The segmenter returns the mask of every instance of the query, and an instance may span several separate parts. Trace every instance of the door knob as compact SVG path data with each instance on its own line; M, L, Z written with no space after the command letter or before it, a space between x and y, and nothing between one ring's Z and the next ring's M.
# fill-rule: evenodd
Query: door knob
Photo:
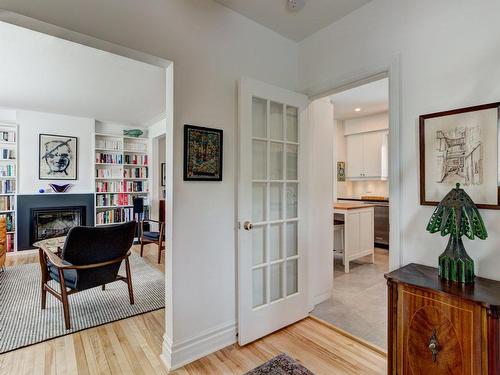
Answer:
M244 221L243 228L248 231L252 229L253 228L253 224L248 221L246 221L245 223Z

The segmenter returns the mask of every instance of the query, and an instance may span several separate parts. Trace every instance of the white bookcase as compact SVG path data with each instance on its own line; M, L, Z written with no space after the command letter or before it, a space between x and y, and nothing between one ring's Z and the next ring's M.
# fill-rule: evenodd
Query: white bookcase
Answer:
M100 226L126 222L133 220L133 197L144 197L145 209L145 217L149 218L151 207L151 171L150 140L146 138L138 138L119 135L99 133L95 132L94 155L95 187L94 191L95 199L95 225Z
M13 252L17 251L17 238L16 234L17 222L17 191L18 183L17 179L18 173L18 151L17 147L18 133L18 128L17 124L0 123L0 216L7 218L7 252Z

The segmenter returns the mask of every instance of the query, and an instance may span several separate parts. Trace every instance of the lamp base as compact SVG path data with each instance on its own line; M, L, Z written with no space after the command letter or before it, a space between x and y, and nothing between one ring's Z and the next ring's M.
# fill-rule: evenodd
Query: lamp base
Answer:
M445 251L439 256L439 276L446 280L463 283L474 283L474 262L468 255L464 247L462 240L451 235Z

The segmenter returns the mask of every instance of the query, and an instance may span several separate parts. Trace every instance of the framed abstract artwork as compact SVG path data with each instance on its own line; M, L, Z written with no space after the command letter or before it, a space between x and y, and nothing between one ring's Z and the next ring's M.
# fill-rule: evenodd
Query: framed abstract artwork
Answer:
M337 181L340 182L344 182L346 181L345 166L345 162L343 161L338 161L337 164Z
M161 185L162 187L166 186L166 163L161 163Z
M463 189L467 192L479 208L500 209L499 191L499 150L498 146L499 132L500 102L423 115L419 119L420 179L420 205L437 205L452 187L459 183Z
M39 180L76 180L78 167L78 141L77 137L59 135L43 134L39 134Z
M222 181L223 157L223 130L189 125L184 125L184 181Z

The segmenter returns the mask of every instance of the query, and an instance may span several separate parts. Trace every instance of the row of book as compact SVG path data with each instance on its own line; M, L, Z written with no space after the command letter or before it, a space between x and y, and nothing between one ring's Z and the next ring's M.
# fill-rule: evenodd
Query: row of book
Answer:
M0 132L0 141L5 142L15 142L16 140L16 133L13 131L7 131L3 130L1 131Z
M2 180L4 181L0 181L0 194L10 194L15 193L16 189L16 184L15 180Z
M15 177L16 173L16 166L13 164L9 164L5 165L0 165L0 176L5 177Z
M11 233L8 233L6 237L6 251L8 252L12 252L14 251L15 237L14 239L15 234Z
M133 199L134 195L126 193L111 193L109 194L100 194L96 195L96 207L119 206L133 206ZM149 199L146 195L143 198L144 205L149 205Z
M146 167L137 167L135 168L125 168L124 171L124 178L148 178L148 168Z
M125 164L131 164L144 165L148 165L148 155L144 155L130 154L132 155L127 154L126 156L125 154Z
M14 210L15 208L15 196L1 196L0 199L0 211L5 211Z
M98 163L119 164L123 164L123 155L121 154L115 154L101 153L97 152L95 156L95 162Z
M147 143L143 142L132 142L126 141L125 145L125 149L129 151L147 152Z
M122 142L120 141L101 138L97 138L95 142L95 147L99 149L113 150L120 151L122 150Z
M6 219L6 228L7 232L11 232L15 231L15 227L14 214L12 213L4 213L6 214L1 214L0 217L5 217Z
M115 208L117 209L112 209L99 212L96 215L96 224L105 224L120 223L134 220L133 219L133 208Z
M15 160L16 158L15 150L13 149L5 148L1 148L0 151L0 159L3 160Z
M149 185L148 181L97 181L96 184L96 193L117 192L149 192Z
M114 168L97 168L96 171L96 177L99 178L122 178L120 170L113 167Z

